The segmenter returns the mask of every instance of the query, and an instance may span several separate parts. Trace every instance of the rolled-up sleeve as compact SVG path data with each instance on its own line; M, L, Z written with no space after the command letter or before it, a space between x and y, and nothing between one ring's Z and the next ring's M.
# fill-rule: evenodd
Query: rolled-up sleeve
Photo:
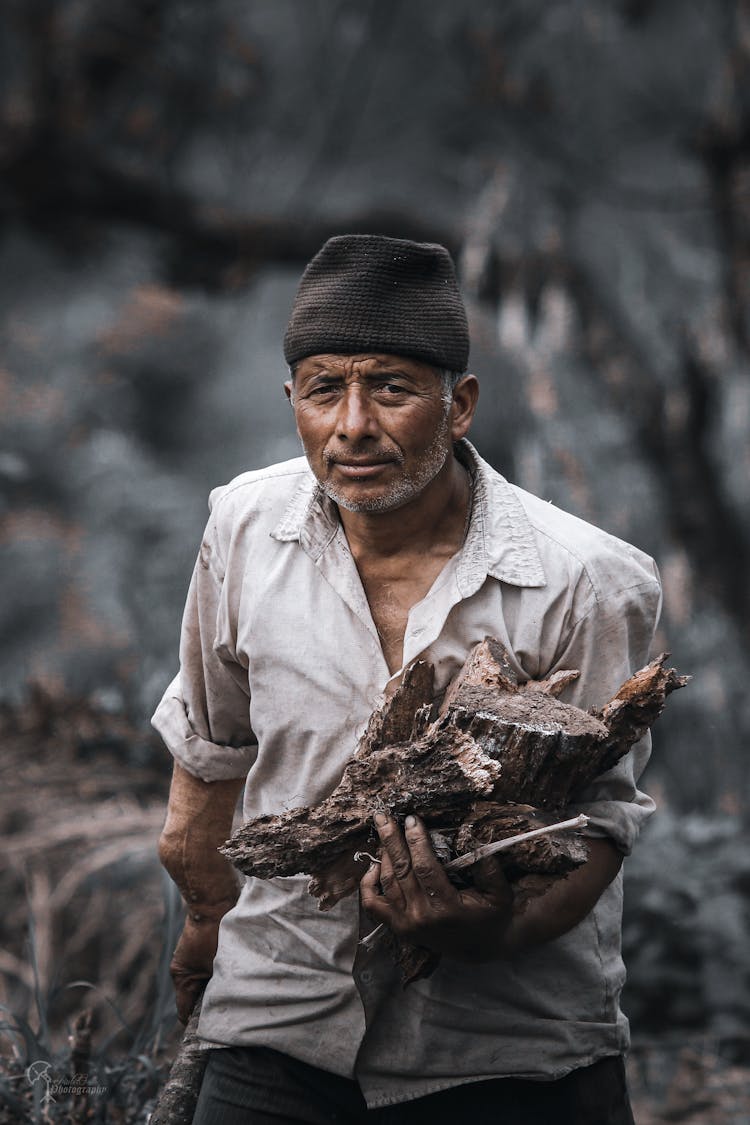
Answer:
M245 777L257 756L257 744L250 725L250 694L246 669L238 662L226 637L219 638L219 624L232 618L225 587L226 569L220 548L216 511L214 506L193 573L183 617L180 644L180 671L168 687L152 719L152 723L176 761L190 773L207 782Z
M653 576L626 588L609 593L606 597L595 597L588 612L577 622L563 652L557 658L555 668L574 668L580 671L580 677L563 698L582 708L600 707L612 697L623 682L648 661L661 606L661 589L656 568L653 564ZM653 800L638 788L637 783L649 760L651 749L651 737L649 733L612 768L575 796L575 809L589 816L589 834L610 836L624 854L629 854L643 824L655 809Z

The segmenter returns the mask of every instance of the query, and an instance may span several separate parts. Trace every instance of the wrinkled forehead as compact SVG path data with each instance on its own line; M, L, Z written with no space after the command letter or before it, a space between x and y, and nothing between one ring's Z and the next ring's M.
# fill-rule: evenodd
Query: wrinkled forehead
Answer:
M321 374L344 377L385 374L402 374L416 380L432 380L443 373L439 369L420 360L395 354L385 353L366 353L350 354L325 353L306 357L298 361L291 370L294 379L303 379Z

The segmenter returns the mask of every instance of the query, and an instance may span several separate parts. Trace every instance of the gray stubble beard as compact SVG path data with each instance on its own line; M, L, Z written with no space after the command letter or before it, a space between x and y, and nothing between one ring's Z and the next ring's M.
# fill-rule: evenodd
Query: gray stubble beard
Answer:
M395 480L385 492L377 496L356 501L352 500L327 481L318 482L326 495L340 507L354 513L384 513L398 509L416 498L435 478L441 471L452 454L448 416L449 408L444 413L442 424L414 471Z

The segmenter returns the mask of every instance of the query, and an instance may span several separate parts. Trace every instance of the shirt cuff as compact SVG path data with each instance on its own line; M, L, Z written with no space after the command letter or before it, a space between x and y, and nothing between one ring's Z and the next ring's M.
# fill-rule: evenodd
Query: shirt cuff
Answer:
M610 801L579 802L575 806L575 812L585 814L589 819L588 824L583 834L595 837L609 837L624 855L629 855L632 851L643 824L655 809L654 801L645 794L639 792L634 800L626 802Z
M643 825L655 810L655 803L647 794L638 789L637 783L649 759L651 743L648 734L632 747L629 752L611 767L570 799L570 808L589 816L589 824L583 833L592 836L610 838L625 856L631 853Z
M195 732L189 720L182 697L179 674L167 689L151 721L152 725L160 735L168 749L180 766L204 782L245 778L257 756L257 744L237 747L215 743L203 738Z

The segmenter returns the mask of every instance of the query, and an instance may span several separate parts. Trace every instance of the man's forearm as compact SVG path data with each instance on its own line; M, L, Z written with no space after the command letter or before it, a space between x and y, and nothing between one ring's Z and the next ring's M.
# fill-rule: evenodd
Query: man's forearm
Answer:
M606 888L618 874L623 858L622 854L610 840L605 838L589 838L587 842L589 849L589 857L586 863L565 877L554 882L544 894L531 900L522 912L514 914L507 933L507 955L511 956L560 937L580 923L592 910Z
M238 893L238 881L233 866L216 850L231 834L234 809L244 782L240 779L205 783L175 763L169 799L167 818L159 842L159 855L162 863L180 890L193 920L197 922L205 918L217 921L235 903Z

